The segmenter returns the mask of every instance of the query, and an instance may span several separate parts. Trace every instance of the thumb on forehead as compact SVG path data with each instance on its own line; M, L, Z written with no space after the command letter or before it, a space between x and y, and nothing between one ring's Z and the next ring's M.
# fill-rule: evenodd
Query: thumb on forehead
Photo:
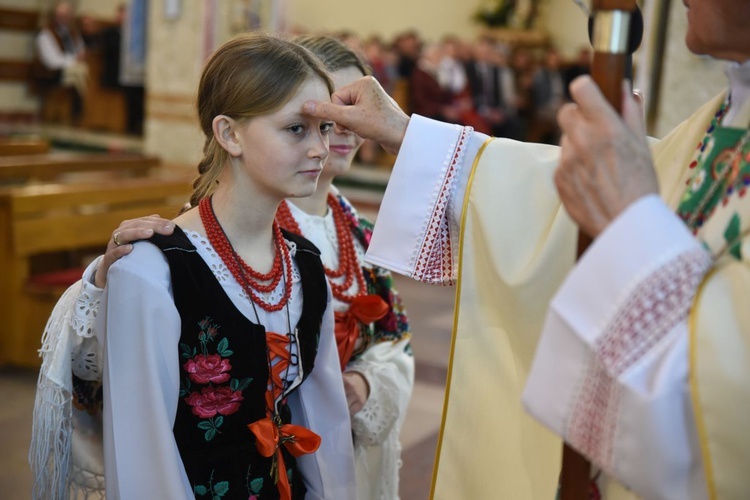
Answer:
M342 107L333 104L329 102L311 100L304 103L302 109L303 113L315 117L334 121L338 121L342 117L343 109Z

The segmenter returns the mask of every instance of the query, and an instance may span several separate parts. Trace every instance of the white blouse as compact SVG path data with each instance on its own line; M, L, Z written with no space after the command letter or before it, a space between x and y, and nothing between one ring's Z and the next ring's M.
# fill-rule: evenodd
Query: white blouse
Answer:
M111 499L150 498L193 498L193 491L184 469L172 431L179 397L180 360L177 347L181 331L179 314L174 304L169 267L163 253L153 245L142 242L135 244L132 253L117 261L110 269L103 296L95 330L104 349L103 377L104 391L104 448L107 497ZM324 317L315 368L300 389L288 396L294 423L309 428L321 436L322 442L317 452L297 459L308 489L308 498L355 498L351 429L333 332L332 310L329 306ZM189 237L234 304L250 321L255 322L255 314L241 287L228 271L207 240L196 233L187 232ZM271 314L257 307L260 321L268 331L286 332L288 319L284 310ZM295 325L300 318L302 302L299 274L295 269L292 294L288 307L291 323ZM302 374L293 374L298 385Z

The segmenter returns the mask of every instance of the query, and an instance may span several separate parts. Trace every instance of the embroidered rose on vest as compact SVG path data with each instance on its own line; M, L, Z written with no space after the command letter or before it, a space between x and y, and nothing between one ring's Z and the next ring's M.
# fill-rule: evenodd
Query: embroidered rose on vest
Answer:
M217 387L210 386L202 388L201 393L193 392L183 400L192 407L193 414L201 418L210 418L216 415L217 413L225 416L233 414L239 410L241 401L244 399L240 390L233 391L229 386L225 386Z
M211 317L206 317L206 318L198 322L198 324L201 330L201 334L205 337L209 337L209 338L213 339L218 332L218 327L212 323Z
M188 373L191 380L196 383L205 384L210 382L216 384L224 383L230 379L229 371L231 370L231 365L228 359L224 359L217 354L206 355L198 354L193 359L189 359L183 366L184 370Z

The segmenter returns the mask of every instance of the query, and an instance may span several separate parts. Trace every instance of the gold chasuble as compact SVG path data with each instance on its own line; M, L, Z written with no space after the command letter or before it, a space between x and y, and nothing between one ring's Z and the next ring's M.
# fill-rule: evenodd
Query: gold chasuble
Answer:
M556 147L494 139L483 145L472 167L463 206L459 249L457 301L443 418L432 485L432 497L441 500L465 499L554 500L561 463L561 441L524 412L521 398L549 302L574 264L577 229L561 206L552 180L559 153ZM693 314L691 373L699 433L713 476L707 472L707 482L719 493L718 498L748 498L747 468L750 458L750 434L747 427L750 410L750 308L746 307L750 291L750 197L737 197L710 216L697 235L718 258L714 271L705 281ZM724 96L716 97L654 147L653 151L663 200L676 209L695 170L688 169L695 151ZM724 240L724 230L733 204L742 216L738 232L744 251L740 260L721 253L717 240ZM611 479L602 492L607 499L636 498ZM746 496L731 494L743 490ZM724 411L734 406L737 412Z
M574 263L576 243L576 228L563 209L556 194L552 174L559 158L557 148L497 139L486 142L473 166L463 210L460 241L456 312L443 419L433 480L433 497L439 499L554 499L560 467L561 441L524 412L521 403L521 395L549 301Z

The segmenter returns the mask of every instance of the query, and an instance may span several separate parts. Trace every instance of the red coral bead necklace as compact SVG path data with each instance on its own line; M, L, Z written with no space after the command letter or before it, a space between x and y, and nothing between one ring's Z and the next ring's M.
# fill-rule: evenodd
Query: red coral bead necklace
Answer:
M273 312L281 310L288 302L291 295L292 285L292 266L290 253L282 234L278 223L274 221L273 227L275 254L273 265L269 273L260 273L247 264L235 251L218 220L213 209L211 197L206 197L199 202L199 213L209 241L235 279L250 297L253 303L258 305L266 311ZM275 290L280 282L284 276L284 295L274 304L267 302L258 293L269 293Z
M334 195L329 193L327 199L327 204L332 212L336 232L339 262L338 269L331 269L324 265L325 272L329 280L333 296L341 302L350 303L358 296L366 295L367 290L363 272L358 260L352 233L342 207ZM295 234L304 236L288 205L289 201L284 201L280 204L277 214L276 219L283 228ZM358 288L356 293L347 293L356 279ZM332 279L344 278L343 283L335 283Z

